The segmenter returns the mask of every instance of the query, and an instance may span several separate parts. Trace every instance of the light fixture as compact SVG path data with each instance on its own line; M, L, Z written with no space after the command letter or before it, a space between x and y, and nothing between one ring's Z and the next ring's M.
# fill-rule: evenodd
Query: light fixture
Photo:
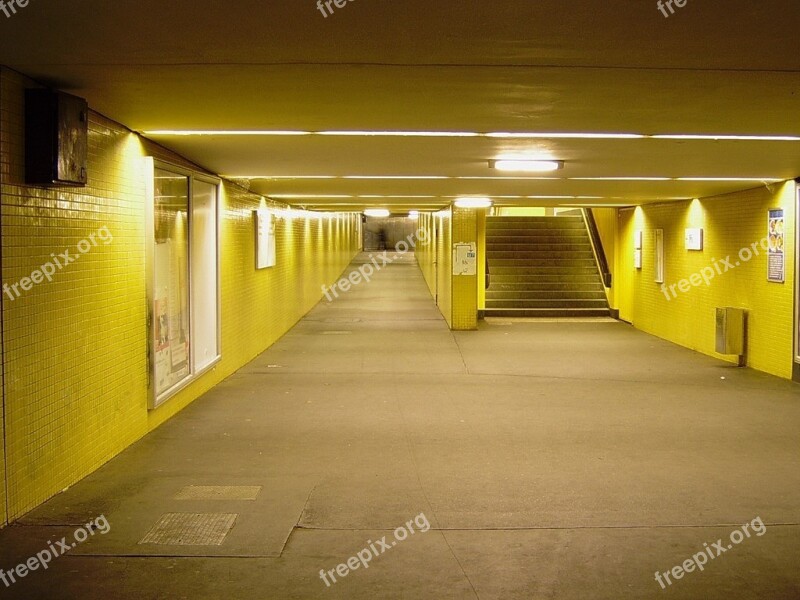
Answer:
M482 138L505 139L575 139L598 140L637 140L641 139L664 140L689 140L767 142L800 142L800 135L752 134L680 134L593 132L487 132L465 131L363 131L331 130L321 131L299 130L185 130L162 129L164 130L147 130L140 132L146 136L260 136L265 137L280 136L379 137L434 138Z
M326 136L363 137L428 137L449 138L454 137L458 138L467 137L480 137L481 133L475 132L443 131L380 131L358 130L331 130L315 132L317 135Z
M586 133L582 132L578 133L569 132L565 133L553 132L490 132L483 135L488 138L511 139L640 139L648 137L646 134L626 133Z
M516 159L500 159L489 161L489 167L501 171L524 172L549 172L558 170L564 168L564 162L555 160Z
M390 216L390 211L387 209L364 209L364 215L368 217L381 218L385 218Z
M781 142L785 141L794 142L800 141L800 136L776 135L732 135L722 134L718 135L694 134L656 134L649 136L654 139L708 141L752 141Z
M415 210L413 210L409 212L408 218L412 220L418 220L419 218L419 211Z
M621 177L576 177L570 178L570 180L577 181L670 181L673 179L669 177L632 176L623 176Z
M492 201L487 197L460 197L454 203L457 208L488 208L492 206Z

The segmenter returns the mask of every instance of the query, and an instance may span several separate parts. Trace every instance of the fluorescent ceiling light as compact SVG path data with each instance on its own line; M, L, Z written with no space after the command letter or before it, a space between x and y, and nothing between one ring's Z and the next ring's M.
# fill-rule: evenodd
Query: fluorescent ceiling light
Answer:
M428 199L437 198L437 196L429 195L358 195L357 198L368 199Z
M409 212L408 218L412 220L418 220L419 218L419 211L415 210L413 210Z
M522 181L531 180L562 180L565 178L540 176L459 176L454 179L463 180L485 180L489 181L496 180Z
M673 178L665 177L574 177L568 179L575 181L671 181Z
M731 141L800 141L800 136L755 135L721 135L689 134L656 134L649 137L656 139L689 140Z
M511 159L489 160L489 167L501 171L536 172L549 172L558 170L563 168L565 162L554 160Z
M385 218L390 216L390 211L387 209L366 209L363 214L368 217Z
M319 135L326 136L370 137L438 137L442 138L455 137L459 138L464 137L480 137L481 133L475 132L430 131L337 131L323 131L315 132Z
M222 176L228 179L239 179L262 180L323 180L336 179L336 176L322 175L282 176L260 175L224 175Z
M649 136L643 134L619 133L564 133L552 132L548 133L540 132L493 132L485 134L485 137L493 138L520 139L641 139Z
M356 175L343 176L342 179L363 180L444 180L451 178L447 176L400 176L384 175L378 176Z
M501 132L439 131L362 131L356 130L346 131L266 130L165 130L144 130L142 134L148 136L321 136L364 137L414 137L437 138L474 138L479 137L501 139L612 139L660 139L683 140L736 141L796 142L800 141L800 136L790 135L769 135L711 134L651 134L629 133L579 132Z
M618 208L630 206L630 204L610 203L586 203L582 204L558 204L562 207L577 208Z
M710 182L760 182L758 183L767 182L777 182L782 181L781 179L765 178L746 178L724 177L680 177L675 179L678 181Z
M278 199L342 199L353 198L353 195L324 194L266 194L268 197Z
M605 197L601 196L564 196L542 195L537 196L526 196L525 199L602 199Z
M143 135L160 136L302 136L313 135L313 132L308 131L290 130L154 130L152 131L145 131Z
M457 208L488 208L492 206L492 201L487 197L460 197L454 203Z

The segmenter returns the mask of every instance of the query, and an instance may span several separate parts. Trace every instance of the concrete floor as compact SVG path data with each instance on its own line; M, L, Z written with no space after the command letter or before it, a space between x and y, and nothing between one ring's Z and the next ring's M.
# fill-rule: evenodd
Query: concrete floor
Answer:
M800 598L800 387L750 370L742 370L643 334L620 322L486 322L478 332L450 333L434 304L415 263L400 260L332 303L322 302L274 347L96 473L0 533L0 567L9 570L63 536L71 539L76 526L103 514L111 527L7 589L0 584L0 597L27 599L305 599L316 598L511 599ZM143 545L138 543L164 513L233 513L235 525L220 546ZM432 529L418 532L327 588L319 576L378 540L422 513ZM750 538L663 590L653 577L678 565L760 516L767 532ZM263 486L256 500L176 500L175 495L186 485Z

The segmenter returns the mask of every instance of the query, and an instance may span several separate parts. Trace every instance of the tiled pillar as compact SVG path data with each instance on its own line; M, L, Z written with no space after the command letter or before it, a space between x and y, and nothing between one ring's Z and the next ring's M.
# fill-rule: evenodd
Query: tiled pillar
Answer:
M477 257L475 274L469 275L452 275L451 330L477 330L478 302L478 290L477 285L480 269L477 268ZM457 244L473 243L477 248L478 238L477 214L475 209L463 209L453 206L452 211L452 247L455 248Z

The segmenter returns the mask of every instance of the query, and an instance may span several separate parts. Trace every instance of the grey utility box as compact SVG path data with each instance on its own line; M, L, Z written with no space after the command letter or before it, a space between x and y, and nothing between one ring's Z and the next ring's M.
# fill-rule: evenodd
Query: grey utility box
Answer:
M716 308L716 352L720 354L743 356L745 349L745 322L746 314L744 309L728 307Z

